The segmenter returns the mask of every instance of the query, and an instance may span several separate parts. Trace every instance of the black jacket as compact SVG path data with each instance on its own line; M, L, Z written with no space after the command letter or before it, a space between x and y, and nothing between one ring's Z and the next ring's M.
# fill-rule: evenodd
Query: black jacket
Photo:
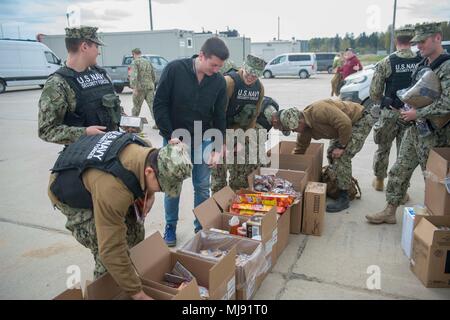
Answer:
M156 123L160 130L160 134L169 141L173 131L180 128L187 129L191 134L192 143L194 140L194 121L202 121L202 135L207 129L214 128L220 130L225 138L226 122L226 117L225 108L227 103L226 84L224 77L218 73L211 76L206 75L199 84L193 68L193 59L194 58L181 59L170 62L164 69L160 79L154 100L153 109Z

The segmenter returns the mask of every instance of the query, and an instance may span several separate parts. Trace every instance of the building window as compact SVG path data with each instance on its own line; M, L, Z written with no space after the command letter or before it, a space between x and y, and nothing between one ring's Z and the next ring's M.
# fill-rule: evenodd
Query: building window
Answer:
M187 38L187 47L189 48L193 48L193 43L192 38Z

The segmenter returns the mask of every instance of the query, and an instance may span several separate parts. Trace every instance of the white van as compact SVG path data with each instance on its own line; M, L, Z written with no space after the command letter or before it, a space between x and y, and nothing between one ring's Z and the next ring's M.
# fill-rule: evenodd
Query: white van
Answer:
M276 76L298 76L302 79L308 78L312 75L316 74L317 70L317 61L315 53L287 53L279 55L270 61L266 66L263 72L264 78L272 78Z
M40 42L29 40L16 40L0 39L0 93L5 91L7 86L18 86L39 85L42 87L49 75L56 71L61 65L61 59L56 56L47 46Z

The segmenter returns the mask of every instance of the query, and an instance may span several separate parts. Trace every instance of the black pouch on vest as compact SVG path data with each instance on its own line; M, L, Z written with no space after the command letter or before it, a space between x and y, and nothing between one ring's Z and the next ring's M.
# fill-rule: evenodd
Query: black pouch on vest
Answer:
M85 187L79 173L78 169L71 169L73 170L68 170L58 173L56 178L50 187L50 189L57 198L61 202L73 208L86 209L92 209L93 205L91 195ZM76 199L76 203L73 202L73 199Z

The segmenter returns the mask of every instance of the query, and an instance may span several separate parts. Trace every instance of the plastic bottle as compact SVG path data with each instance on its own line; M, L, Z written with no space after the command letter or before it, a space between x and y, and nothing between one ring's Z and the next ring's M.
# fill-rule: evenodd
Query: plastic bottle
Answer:
M240 224L239 218L237 216L233 216L229 221L229 230L230 234L238 235L238 230L237 230Z

